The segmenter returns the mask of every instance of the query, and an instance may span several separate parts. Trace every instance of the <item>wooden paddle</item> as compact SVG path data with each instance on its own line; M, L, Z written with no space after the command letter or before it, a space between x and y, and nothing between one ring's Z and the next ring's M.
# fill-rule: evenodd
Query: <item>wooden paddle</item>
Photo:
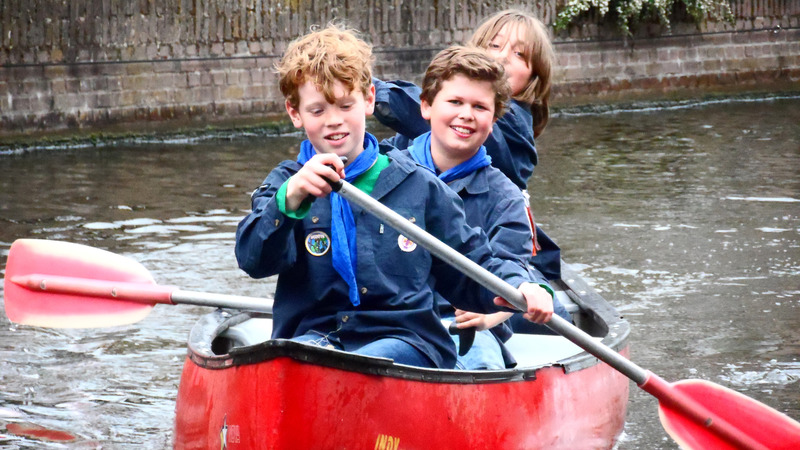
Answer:
M12 322L28 325L59 328L82 328L115 326L133 323L143 319L156 304L184 304L241 309L272 313L272 301L268 299L185 291L173 286L158 286L147 269L136 261L107 251L79 244L57 241L29 239L19 239L12 244L7 261L4 283L5 313Z
M671 383L638 366L557 315L553 315L547 326L620 372L659 400L659 414L665 430L683 447L690 449L800 449L800 424L787 416L755 400L719 385L704 380L687 380ZM504 281L446 245L433 236L345 181L330 183L336 191L350 202L360 206L429 251L521 310L527 310L526 302L519 291Z

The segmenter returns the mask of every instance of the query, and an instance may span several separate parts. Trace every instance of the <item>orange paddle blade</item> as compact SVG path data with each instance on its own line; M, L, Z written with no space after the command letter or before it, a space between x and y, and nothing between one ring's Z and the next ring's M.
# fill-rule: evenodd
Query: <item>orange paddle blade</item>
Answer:
M136 322L147 316L155 302L130 301L114 298L110 295L106 298L93 294L85 295L79 292L63 293L48 291L44 289L34 289L19 280L28 280L30 275L49 275L82 279L132 283L151 287L156 283L146 268L136 261L107 251L69 242L29 239L18 239L12 245L8 256L4 284L5 313L12 322L34 326L60 328L81 328L123 325Z
M737 392L711 382L702 380L684 380L670 384L674 389L691 398L755 442L768 449L800 449L800 423L766 405ZM659 413L662 424L667 432L684 449L736 449L741 447L732 445L722 440L719 435L711 432L706 427L691 420L684 414L659 404Z

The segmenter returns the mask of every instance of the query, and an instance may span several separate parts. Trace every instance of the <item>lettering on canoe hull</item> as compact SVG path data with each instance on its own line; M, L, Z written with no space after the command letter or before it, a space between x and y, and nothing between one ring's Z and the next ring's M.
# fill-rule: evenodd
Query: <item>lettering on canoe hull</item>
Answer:
M399 450L399 437L394 437L382 434L379 434L376 440L374 450Z
M220 449L224 450L228 449L228 444L238 444L241 442L239 425L227 424L227 413L224 417L223 424L220 430Z

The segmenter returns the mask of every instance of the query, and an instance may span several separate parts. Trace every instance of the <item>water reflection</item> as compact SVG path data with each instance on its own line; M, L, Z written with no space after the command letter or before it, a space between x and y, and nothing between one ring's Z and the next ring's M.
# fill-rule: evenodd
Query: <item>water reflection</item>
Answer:
M774 101L718 104L682 109L554 118L538 143L542 160L531 186L537 219L562 247L567 259L631 320L633 361L669 380L701 378L726 385L799 419L800 334L796 331L800 313L800 98ZM139 143L108 147L37 151L0 156L0 258L3 264L12 240L23 237L58 239L89 244L131 257L146 266L158 282L192 290L269 297L274 290L273 281L253 281L237 269L232 250L235 226L249 206L248 195L278 161L295 156L299 137L245 136L233 139ZM103 444L115 448L169 448L174 404L189 329L206 308L157 306L147 319L131 326L94 330L47 330L13 325L0 316L0 425L21 420L77 434L81 449ZM657 422L655 400L633 387L622 449L676 448ZM0 433L0 447L39 448L48 444Z

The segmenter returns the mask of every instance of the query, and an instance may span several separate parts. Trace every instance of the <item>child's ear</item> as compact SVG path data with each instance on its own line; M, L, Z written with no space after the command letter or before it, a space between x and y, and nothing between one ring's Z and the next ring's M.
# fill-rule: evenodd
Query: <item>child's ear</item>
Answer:
M293 124L296 128L303 128L302 120L298 111L291 105L288 99L285 102L285 107L287 112L290 117Z
M430 121L431 117L430 111L431 107L426 100L421 100L420 107L421 116L426 120Z
M375 89L374 84L371 84L366 96L365 97L365 115L368 116L372 115L374 113L375 101Z

